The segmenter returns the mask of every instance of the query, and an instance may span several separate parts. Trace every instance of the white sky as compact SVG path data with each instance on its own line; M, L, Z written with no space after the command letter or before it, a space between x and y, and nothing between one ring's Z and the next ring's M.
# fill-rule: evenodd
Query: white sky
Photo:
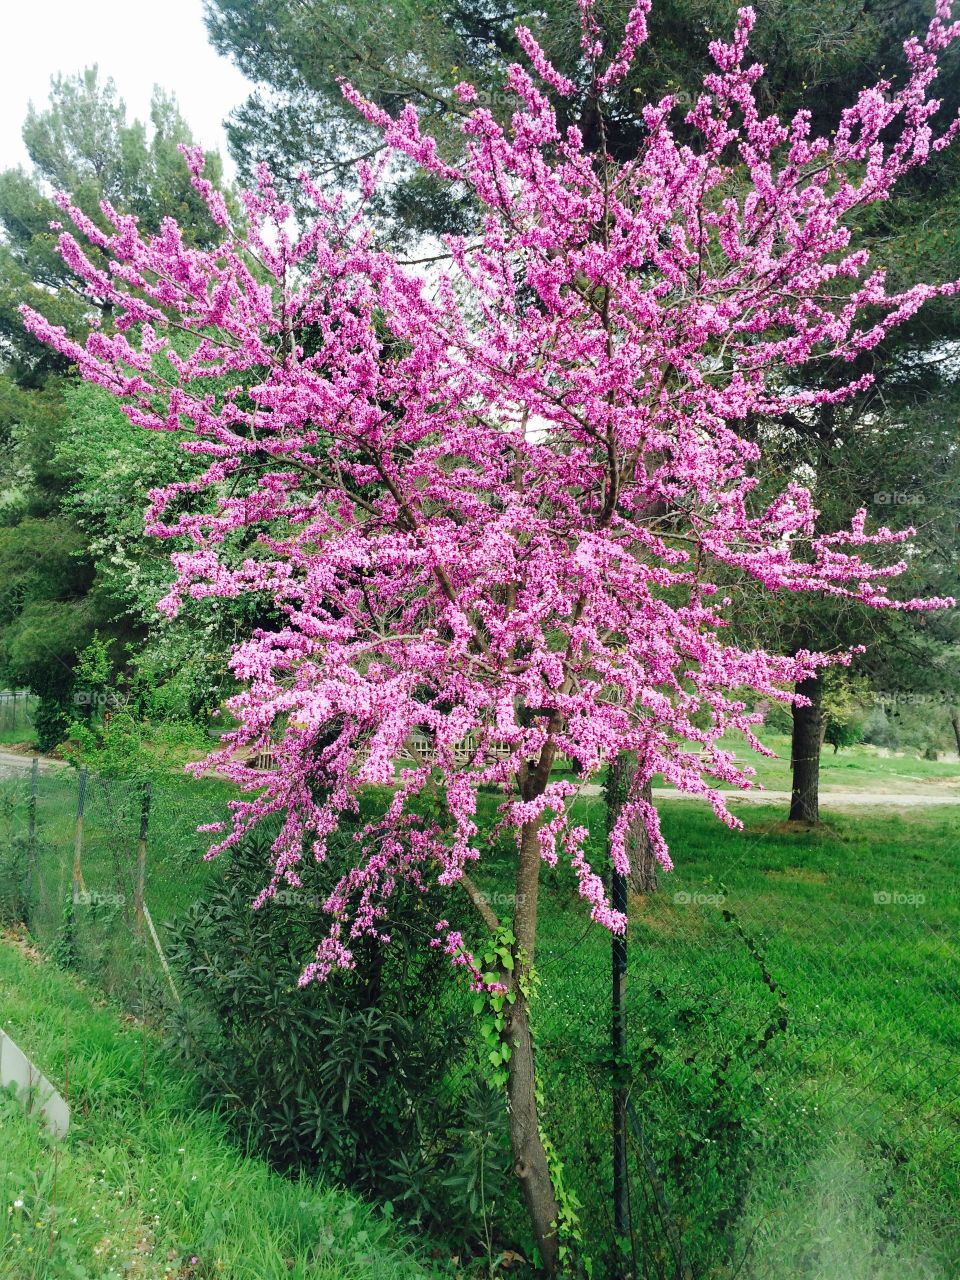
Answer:
M201 0L9 0L3 6L4 64L0 84L0 169L28 161L19 135L30 99L39 109L46 104L52 74L71 74L97 62L102 80L112 76L127 107L128 117L148 121L149 100L155 83L174 93L196 139L208 149L219 149L231 173L221 122L230 110L244 100L250 85L231 62L217 55L209 44L203 23Z

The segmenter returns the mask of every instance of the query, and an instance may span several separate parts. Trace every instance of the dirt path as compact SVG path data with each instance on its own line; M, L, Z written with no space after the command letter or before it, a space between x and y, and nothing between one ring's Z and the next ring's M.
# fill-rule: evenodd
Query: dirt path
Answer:
M960 804L960 794L946 795L933 793L929 791L887 792L862 791L849 788L820 788L819 799L822 807L864 807L871 806L894 807L935 807ZM790 805L791 792L778 790L765 790L757 788L750 791L724 793L730 801L777 805ZM653 788L654 800L688 799L695 798L682 796L672 788ZM596 786L584 788L590 794L600 794L601 787Z
M18 753L0 748L0 778L14 777L31 770L33 756ZM49 757L39 756L39 768L41 772L48 772L63 769L69 767L62 761Z

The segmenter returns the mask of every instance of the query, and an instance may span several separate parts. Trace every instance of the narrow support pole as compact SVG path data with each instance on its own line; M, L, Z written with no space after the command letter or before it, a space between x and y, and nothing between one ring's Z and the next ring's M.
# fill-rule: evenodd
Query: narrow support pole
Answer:
M78 778L77 808L75 826L73 871L72 884L73 899L75 903L79 900L81 894L85 892L85 887L82 874L81 859L83 844L84 807L87 782L87 769L81 769Z
M33 886L36 851L36 818L38 787L39 761L37 757L33 757L31 768L31 788L28 806L28 822L27 851L24 890L23 897L25 923L30 923L28 919Z
M138 843L135 889L134 900L137 935L143 937L145 884L146 853L151 797L150 782L145 782L142 790L140 824Z
M614 1233L618 1243L626 1241L629 1230L627 1154L627 1090L625 1086L625 1073L627 1054L627 1042L625 1010L625 995L627 976L627 939L625 934L612 936L612 1022L611 1026L613 1066L613 1217ZM612 909L626 915L628 906L626 877L613 869L612 874Z
M178 1005L182 1003L157 933L148 908L145 903L144 908L144 917L149 931L157 952L160 963L175 1001Z
M151 782L145 782L142 790L140 822L137 851L137 862L134 894L135 916L135 927L138 938L144 939L144 925L154 945L162 969L175 1002L180 1005L181 1000L148 907L145 900L145 876L147 844L151 806Z

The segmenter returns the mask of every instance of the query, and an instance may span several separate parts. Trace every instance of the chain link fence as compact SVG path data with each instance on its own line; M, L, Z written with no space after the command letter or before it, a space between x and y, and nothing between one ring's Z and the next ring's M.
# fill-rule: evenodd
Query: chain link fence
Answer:
M14 741L20 736L29 734L33 726L33 713L37 700L29 691L15 690L0 690L0 742L4 741L9 742Z
M28 760L19 765L7 759L0 780L0 917L7 923L24 922L40 948L85 977L132 1012L145 1016L159 1015L176 993L163 948L164 924L201 895L213 872L202 859L210 838L196 832L197 825L221 815L222 798L176 781L143 783L113 779Z

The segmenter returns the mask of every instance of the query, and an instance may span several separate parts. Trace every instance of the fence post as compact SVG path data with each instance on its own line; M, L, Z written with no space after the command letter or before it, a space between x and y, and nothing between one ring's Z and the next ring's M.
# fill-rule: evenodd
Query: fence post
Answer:
M149 781L144 783L141 800L141 814L138 844L136 878L134 895L135 901L135 921L138 937L144 937L144 923L152 940L162 969L175 1002L179 1005L181 1000L147 904L145 900L145 878L146 854L151 804L151 785Z
M29 915L31 894L32 894L35 859L36 841L36 819L38 784L39 762L38 757L33 757L31 768L31 785L30 798L28 804L28 826L26 867L23 900L25 920Z
M72 881L72 891L74 904L78 901L79 895L85 891L81 865L81 858L83 843L83 821L85 797L87 782L87 769L81 769L78 778L78 785L77 808L75 826L73 872Z
M134 900L137 935L143 937L146 851L151 797L151 786L149 780L142 786L141 807Z
M627 1239L629 1228L627 1152L627 1091L624 1084L624 1076L627 1053L627 1042L625 1008L625 994L627 975L627 937L625 933L612 935L612 1011L611 1028L613 1067L612 1111L613 1133L613 1221L615 1238L618 1245ZM628 909L627 877L614 868L612 872L612 906L614 911L626 914Z
M627 1065L627 1044L625 1002L627 970L627 937L625 928L623 935L612 934L611 1047L613 1203L613 1227L616 1247L622 1248L627 1241L630 1229L627 1153L627 1112L628 1094L625 1086ZM618 752L609 762L604 788L608 853L611 857L611 907L626 919L628 911L628 877L618 870L612 859L612 837L627 798L632 776L630 753ZM622 1275L622 1267L618 1267L617 1275Z

